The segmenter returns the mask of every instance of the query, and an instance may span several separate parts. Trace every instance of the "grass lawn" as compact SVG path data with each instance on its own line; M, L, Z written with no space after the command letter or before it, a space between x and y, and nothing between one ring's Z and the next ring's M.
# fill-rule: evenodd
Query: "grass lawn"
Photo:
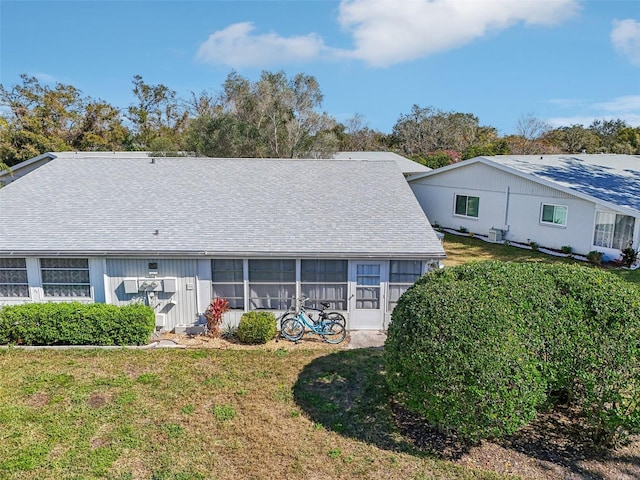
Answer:
M381 351L376 349L346 350L339 348L305 350L284 342L275 347L234 350L205 349L163 350L46 350L28 351L12 348L0 351L0 479L150 479L154 480L225 479L490 479L505 478L488 469L521 474L525 465L534 465L539 461L529 456L503 457L504 448L491 444L471 455L466 463L441 460L431 449L414 445L425 445L426 438L418 422L392 407L385 389ZM572 261L512 247L490 244L475 239L446 235L447 265L485 259L524 261ZM573 466L569 473L584 472L571 458L563 460L562 453L553 452L559 463ZM615 271L631 281L640 282L637 272ZM491 456L498 461L491 464L486 460ZM553 468L553 463L543 465L544 469Z
M383 384L380 350L270 350L257 348L253 350L107 350L27 351L16 349L0 350L0 476L4 479L251 479L329 478L406 479L500 479L496 474L466 468L438 459L414 448L397 432Z
M590 265L589 263L551 255L526 249L500 244L489 243L479 239L451 234L445 234L444 245L448 257L444 262L445 266L453 266L473 261L492 260L513 261L520 262L525 261L548 262L576 262L586 265ZM640 269L632 270L614 267L607 268L613 273L629 281L640 284Z

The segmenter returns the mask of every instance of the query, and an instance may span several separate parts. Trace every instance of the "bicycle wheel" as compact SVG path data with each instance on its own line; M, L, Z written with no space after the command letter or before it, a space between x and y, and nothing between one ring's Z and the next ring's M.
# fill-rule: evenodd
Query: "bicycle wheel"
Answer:
M321 334L324 339L327 343L336 344L340 343L345 339L346 335L346 330L345 326L340 323L336 321L324 321L322 327Z
M341 314L337 312L328 312L325 318L323 319L327 322L329 322L333 321L342 325L346 330L346 322L345 317Z
M295 342L299 340L304 336L305 330L304 326L297 318L293 317L289 317L284 319L281 324L281 335L288 340Z

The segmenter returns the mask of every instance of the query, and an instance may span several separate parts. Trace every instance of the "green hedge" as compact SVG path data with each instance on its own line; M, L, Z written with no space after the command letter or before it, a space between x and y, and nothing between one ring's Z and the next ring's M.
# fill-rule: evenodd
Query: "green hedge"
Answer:
M36 303L3 307L0 311L0 344L43 345L138 345L147 344L155 328L155 314L151 308L140 304L134 304L121 307L99 303L85 304L75 302L71 303Z
M240 320L237 331L237 337L241 343L250 344L263 344L275 337L277 332L276 321L275 315L271 312L261 311L252 311L243 314Z
M640 288L600 269L563 264L479 262L428 273L401 297L393 313L385 349L389 385L399 400L412 410L424 415L429 423L444 430L454 430L462 437L470 441L509 434L529 422L539 408L564 401L580 409L590 426L593 440L599 444L613 444L624 432L638 432L640 427L640 350Z

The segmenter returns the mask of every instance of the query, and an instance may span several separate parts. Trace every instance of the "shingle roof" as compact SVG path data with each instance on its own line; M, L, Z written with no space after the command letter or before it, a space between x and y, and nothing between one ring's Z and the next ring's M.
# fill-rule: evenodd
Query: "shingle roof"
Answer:
M410 159L392 152L376 151L346 151L334 154L333 158L340 160L361 160L382 161L391 160L395 161L398 166L405 175L414 174L430 171L431 169Z
M394 163L389 161L175 158L131 158L75 154L60 156L0 190L0 254L77 253L220 255L243 254L247 255L444 256L444 251L405 180Z
M634 212L640 214L640 155L598 154L566 154L562 155L505 155L478 157L411 177L410 181L427 176L436 175L440 172L462 167L469 163L481 161L486 164L522 175L535 181L541 182L577 196Z

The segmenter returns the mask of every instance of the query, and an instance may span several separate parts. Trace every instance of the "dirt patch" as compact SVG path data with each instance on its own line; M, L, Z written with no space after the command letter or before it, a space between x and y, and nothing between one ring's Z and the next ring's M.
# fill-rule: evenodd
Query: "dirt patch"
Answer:
M203 335L193 335L169 333L163 333L159 336L159 340L168 341L191 348L205 348L226 350L227 349L234 349L238 350L247 349L254 349L277 350L283 348L287 350L291 350L302 349L302 350L315 349L338 350L347 348L349 344L349 334L344 341L337 345L330 344L324 341L318 335L307 335L297 342L292 342L282 338L277 338L261 345L248 345L242 344L236 339L232 339L214 338Z
M49 402L51 398L49 394L43 393L33 393L27 400L26 404L32 407L39 408L46 406Z
M427 426L422 418L397 405L393 408L396 423L403 435L410 439L419 448L467 467L490 470L500 474L515 475L528 480L631 480L640 478L640 436L631 436L627 444L613 451L598 450L588 441L585 430L571 412L560 409L540 414L532 423L515 434L499 441L484 441L476 446L465 445L454 436L445 434Z
M88 405L93 408L100 408L106 405L110 401L110 397L111 396L97 393L93 393L87 401Z

